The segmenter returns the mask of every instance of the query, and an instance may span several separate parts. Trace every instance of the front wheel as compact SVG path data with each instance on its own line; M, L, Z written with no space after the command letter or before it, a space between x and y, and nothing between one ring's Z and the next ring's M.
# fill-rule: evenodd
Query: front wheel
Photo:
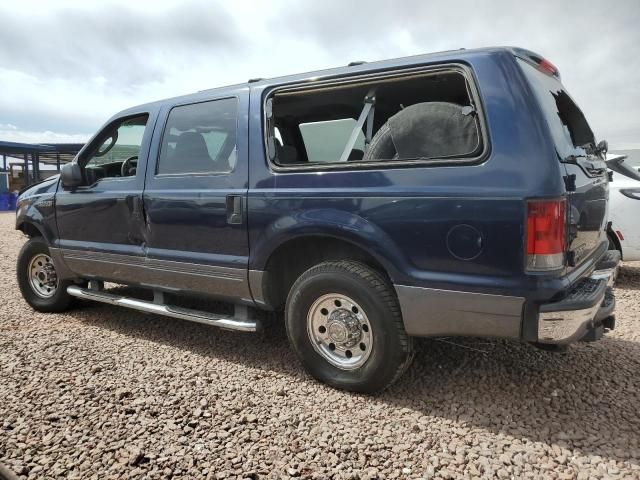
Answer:
M23 297L29 305L37 311L46 312L58 312L68 309L72 298L65 290L70 282L59 279L46 242L40 237L29 238L22 248L18 256L17 269L18 284Z
M397 299L391 285L379 272L361 263L353 261L328 261L315 266L303 273L294 284L288 296L286 310L286 326L289 339L297 355L308 372L317 379L334 387L358 392L371 393L385 389L397 379L409 365L412 358L412 341L404 329Z

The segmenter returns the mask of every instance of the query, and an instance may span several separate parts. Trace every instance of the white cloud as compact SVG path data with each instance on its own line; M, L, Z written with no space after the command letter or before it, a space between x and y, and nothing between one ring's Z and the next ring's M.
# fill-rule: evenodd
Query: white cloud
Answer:
M4 141L27 143L40 143L44 144L51 143L85 143L90 136L82 134L74 134L60 133L49 131L31 131L19 129L11 125L4 125L0 124L0 138Z
M269 77L342 65L354 60L377 60L446 49L495 45L519 45L542 53L560 68L565 84L586 113L598 138L607 138L614 149L640 144L640 118L634 110L640 99L640 1L583 1L578 9L573 2L542 1L524 6L520 3L500 0L480 5L470 1L430 2L415 0L396 2L369 0L306 2L279 0L264 2L241 0L235 2L158 0L87 2L83 0L59 0L52 2L24 0L0 5L3 27L0 31L0 123L15 125L24 137L44 141L47 130L69 138L87 138L111 115L128 106L258 77ZM7 129L0 131L0 139L7 140Z

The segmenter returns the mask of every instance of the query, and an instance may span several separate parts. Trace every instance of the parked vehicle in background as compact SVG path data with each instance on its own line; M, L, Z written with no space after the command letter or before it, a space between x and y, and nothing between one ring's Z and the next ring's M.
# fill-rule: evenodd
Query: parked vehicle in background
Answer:
M626 164L626 155L607 155L607 165L610 170L611 179L609 183L610 195L610 210L609 215L612 225L609 233L610 243L609 248L619 250L624 261L640 261L640 173L637 168Z
M273 79L264 79L134 107L114 116L62 171L61 178L36 185L21 195L16 226L30 237L20 254L16 272L22 294L31 307L41 311L63 311L78 297L242 331L255 331L261 326L256 310L283 311L289 340L303 365L314 377L335 387L364 392L377 392L394 382L411 363L414 337L462 335L509 338L551 348L582 340L595 341L614 326L615 301L611 287L620 257L618 251L608 251L607 216L608 180L603 143L597 143L587 121L562 84L558 70L541 56L518 47L455 51L363 64ZM184 296L221 299L234 306L234 313L185 308ZM104 281L143 287L149 295L124 297L104 289Z

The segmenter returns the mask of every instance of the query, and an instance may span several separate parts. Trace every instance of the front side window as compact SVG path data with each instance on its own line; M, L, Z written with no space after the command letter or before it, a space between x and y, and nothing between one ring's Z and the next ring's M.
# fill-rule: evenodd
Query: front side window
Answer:
M175 107L170 112L164 132L161 149L156 170L156 175L177 174L218 174L231 172L235 166L236 161L237 99L231 98Z
M134 176L137 170L137 163L148 118L145 114L118 122L108 127L98 140L98 144L85 159L85 172L88 178L88 184L102 178Z

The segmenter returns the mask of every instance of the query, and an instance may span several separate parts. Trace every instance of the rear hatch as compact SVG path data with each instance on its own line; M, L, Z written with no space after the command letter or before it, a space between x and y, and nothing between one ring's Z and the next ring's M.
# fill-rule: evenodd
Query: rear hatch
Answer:
M597 147L593 133L582 112L561 83L558 71L552 64L532 52L518 49L516 53L517 60L531 87L546 119L554 142L558 161L562 163L567 194L566 217L566 262L569 272L590 258L595 250L606 242L606 233L608 189L608 178L603 149Z

